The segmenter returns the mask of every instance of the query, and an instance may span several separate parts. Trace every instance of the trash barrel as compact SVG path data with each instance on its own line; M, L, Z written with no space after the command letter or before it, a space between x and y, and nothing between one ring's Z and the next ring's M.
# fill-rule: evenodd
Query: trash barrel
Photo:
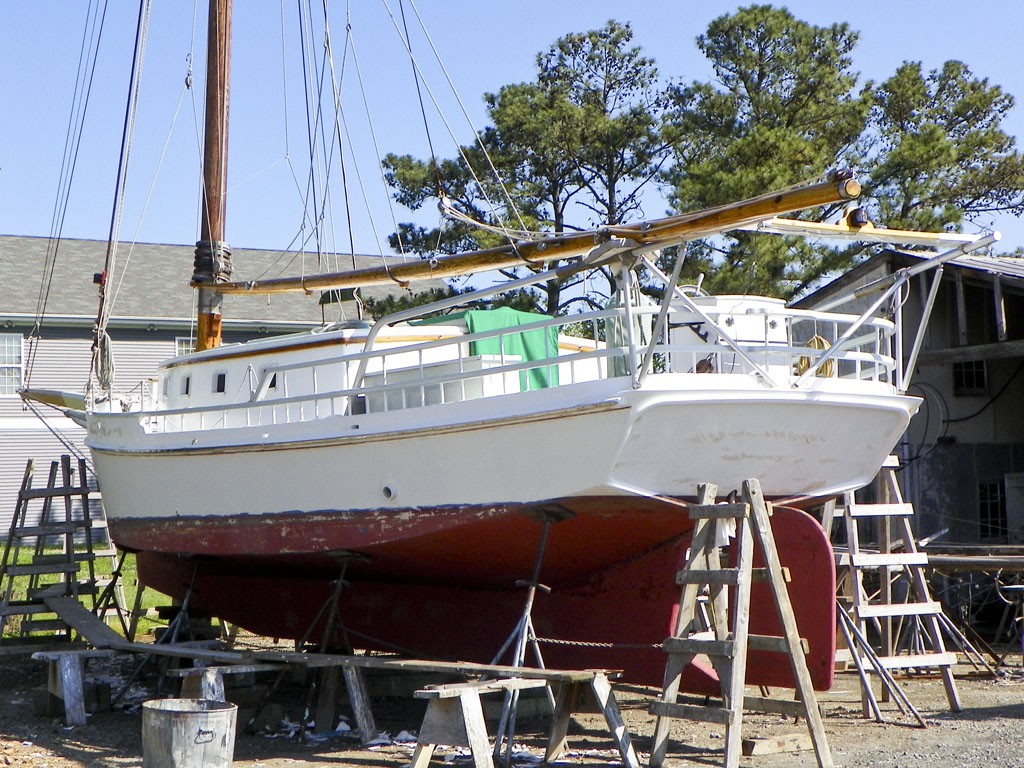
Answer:
M199 699L158 699L144 702L142 722L143 768L225 768L232 763L236 728L237 706L228 702Z

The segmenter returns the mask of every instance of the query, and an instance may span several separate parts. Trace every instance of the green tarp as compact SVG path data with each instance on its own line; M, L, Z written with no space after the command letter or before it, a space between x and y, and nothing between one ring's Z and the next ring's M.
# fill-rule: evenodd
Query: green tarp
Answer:
M505 334L472 342L470 349L471 355L497 355L516 356L524 362L537 362L558 356L558 327L552 326L522 332ZM440 324L459 319L465 319L470 334L504 329L537 323L549 316L502 307L490 310L467 310L460 313L431 318L419 322L430 324ZM520 385L523 390L534 390L558 385L558 365L551 365L520 372Z

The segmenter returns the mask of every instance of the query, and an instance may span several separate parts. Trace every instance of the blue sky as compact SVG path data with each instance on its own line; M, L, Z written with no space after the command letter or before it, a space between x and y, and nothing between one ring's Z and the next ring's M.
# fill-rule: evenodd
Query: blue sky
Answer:
M664 77L689 80L710 78L710 69L693 44L712 18L734 11L740 4L715 0L606 2L419 0L418 7L461 99L479 128L485 121L481 95L505 84L533 79L535 55L566 33L600 27L610 18L632 23L636 42L657 62ZM14 1L3 4L0 47L4 52L0 97L0 234L41 235L50 234L86 8L81 0ZM247 0L236 7L232 116L237 131L231 137L230 166L232 200L228 215L228 240L235 246L286 248L301 232L305 126L294 111L286 127L278 108L287 96L291 104L302 102L301 86L289 75L287 91L283 88L279 1ZM193 44L193 7L165 0L154 4L139 118L121 238L185 244L195 240L198 228L197 143L192 93L183 87ZM863 79L884 80L903 61L920 61L929 70L952 58L966 62L975 73L1024 100L1021 33L1024 28L1024 3L1019 0L931 0L843 3L800 0L784 4L799 18L818 25L844 20L862 34L854 62ZM104 239L108 230L134 23L133 3L112 3L63 231L65 236ZM351 11L352 32L375 123L380 151L428 155L420 113L412 89L409 60L397 51L395 33L377 0L361 0ZM367 253L379 249L372 231L391 232L391 216L384 202L372 202L373 226L360 202L353 214L356 250ZM356 168L372 199L383 199L362 112L348 114L353 144L367 148ZM473 135L435 73L428 75L463 143ZM1009 216L987 222L1004 233L1003 250L1024 246L1024 223ZM346 3L333 0L332 33L336 50L345 38ZM1020 140L1024 138L1024 105L1019 104L1003 126ZM453 145L435 120L430 132L441 156L451 156ZM348 248L347 223L337 220L334 235L339 248ZM360 102L356 79L347 76L345 89ZM662 204L649 204L648 216L663 215ZM393 215L406 221L410 214L398 208ZM201 61L202 43L195 43L196 57Z

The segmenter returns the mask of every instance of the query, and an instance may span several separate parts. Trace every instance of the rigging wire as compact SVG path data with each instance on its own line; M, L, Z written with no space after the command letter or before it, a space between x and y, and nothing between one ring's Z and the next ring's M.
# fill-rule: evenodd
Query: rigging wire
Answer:
M524 222L512 196L497 170L495 165L486 147L480 138L481 134L474 124L448 72L419 12L414 0L409 0L425 38L429 44L440 69L446 80L452 93L456 100L464 117L472 130L490 171L497 183L504 197L509 208L518 221L521 230L529 229ZM460 146L459 150L478 184L480 183L474 170L462 151ZM481 188L487 200L486 191L481 183ZM493 205L488 198L488 203ZM510 242L514 242L510 236Z
M440 197L445 197L444 183L441 177L428 120L422 92L419 74L412 51L411 42L405 10L404 0L398 0L402 24L402 34L405 41L410 63L425 135L429 150L431 168L435 175L436 187Z
M423 78L423 85L444 126L455 143L458 151L478 188L483 198L489 205L499 221L501 217L497 213L498 208L490 198L486 188L456 137L454 129L444 116L437 99L427 81ZM429 43L466 120L474 131L479 145L480 133L475 127L445 68L421 20L421 25ZM488 160L490 168L507 200L509 208L520 222L521 229L527 229L507 189L501 180L485 147L481 147L482 153ZM411 46L402 36L401 29L386 0L381 0L407 50L411 54ZM512 246L516 244L515 238L506 236ZM414 65L422 76L422 71L413 58Z
M106 276L113 274L123 212L125 187L132 146L132 139L138 104L138 99L152 0L140 0L128 102L126 106L120 156L118 165L115 198L112 210L104 272L99 288L99 305L94 333L92 363L89 388L94 375L100 388L109 391L113 384L114 366L109 335L106 330L109 319L111 308L106 299Z
M350 250L353 270L357 267L351 204L349 193L349 185L345 160L345 148L352 146L351 135L346 114L342 102L334 68L333 57L329 57L335 101L335 120L338 132L342 172L342 181L350 243ZM344 79L350 52L366 115L369 116L369 109L365 86L362 80L356 53L351 16L351 5L347 9L346 39L343 58L342 81ZM369 207L369 197L356 154L351 152L353 169L372 229L376 233L372 213ZM370 134L377 160L377 168L381 168L379 148L377 143L372 121L368 120ZM377 241L378 248L381 252L382 263L387 275L399 285L405 284L391 276L390 267L383 255L383 249ZM357 290L354 297L357 303L358 316L362 317L363 306ZM388 197L393 221L394 214ZM346 136L349 138L347 145L344 140ZM395 227L398 231L397 221Z
M98 51L105 25L107 5L105 1L100 5L91 3L87 12L80 49L71 109L69 115L58 185L58 193L51 222L50 235L37 302L35 322L28 336L28 350L25 363L25 386L30 381L47 306L55 272L63 228L83 134L84 122L90 100L98 56Z

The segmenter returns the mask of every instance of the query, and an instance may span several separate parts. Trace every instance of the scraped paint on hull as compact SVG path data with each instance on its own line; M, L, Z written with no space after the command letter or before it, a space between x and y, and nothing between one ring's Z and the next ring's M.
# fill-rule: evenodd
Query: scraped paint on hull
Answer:
M532 617L547 667L621 669L627 682L661 686L666 658L659 644L669 634L680 591L673 580L688 547L688 532L683 532L630 558L571 583L558 583L550 594L538 593ZM358 562L352 561L341 599L340 614L349 642L356 648L403 652L419 657L491 662L519 621L525 596L523 589L482 585L476 589L442 584L410 574L389 581L361 576ZM291 569L232 558L188 558L142 551L138 557L140 577L149 586L180 599L195 578L192 605L263 635L285 638L321 637L323 626L309 629L333 591L331 581L341 572L312 574L301 567ZM835 644L835 574L832 548L817 522L799 510L775 507L773 529L782 562L791 572L790 593L801 635L809 642L808 664L815 689L826 690L832 685ZM794 687L788 660L781 654L751 651L748 663L748 683L780 687ZM755 584L751 593L751 633L779 634L778 624L768 586ZM714 675L707 666L693 665L684 684L687 690L700 693L719 693ZM450 550L437 564L459 570L461 563L480 561L471 541ZM529 566L520 575L529 577Z

